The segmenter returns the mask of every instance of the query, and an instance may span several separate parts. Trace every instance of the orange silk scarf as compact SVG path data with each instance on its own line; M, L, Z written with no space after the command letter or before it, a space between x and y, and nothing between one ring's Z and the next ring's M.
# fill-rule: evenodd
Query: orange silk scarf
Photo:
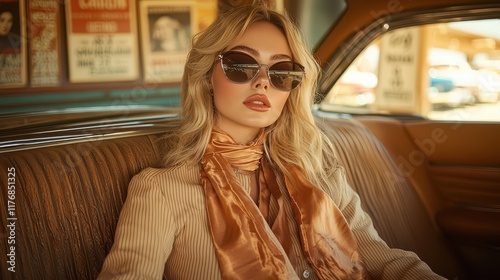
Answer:
M299 229L302 251L320 279L368 279L357 250L355 239L348 225L340 211L331 199L321 190L310 183L297 166L290 166L286 169L292 174L284 179L290 199L285 199L280 190L274 172L262 155L262 149L265 135L262 131L253 142L247 145L236 144L229 135L214 126L211 138L201 162L200 174L206 197L206 207L212 236L223 279L299 279L292 265L295 257L290 241L288 228L281 203L290 203ZM257 206L240 184L232 168L249 171L259 170L259 206ZM265 219L270 194L275 197L280 207L279 213L271 229Z

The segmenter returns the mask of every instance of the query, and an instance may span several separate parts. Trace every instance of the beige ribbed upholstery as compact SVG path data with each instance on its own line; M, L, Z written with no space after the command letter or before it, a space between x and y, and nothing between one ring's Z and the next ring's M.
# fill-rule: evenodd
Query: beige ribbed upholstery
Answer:
M133 175L148 166L156 166L159 154L152 143L159 135L149 135L71 144L0 154L0 182L7 182L7 168L15 166L16 174L16 273L8 272L7 254L9 245L6 237L0 241L0 261L1 279L95 279L112 244L117 220L126 195L128 184ZM390 245L414 251L431 266L433 270L446 276L455 275L457 270L441 236L432 226L421 204L409 184L399 176L389 154L375 137L355 121L337 119L325 121L331 129L330 134L341 159L345 163L349 182L360 194L364 207L372 216L375 226L381 235ZM3 188L0 194L0 216L3 222L7 217L7 192ZM5 226L0 233L5 237L9 234Z

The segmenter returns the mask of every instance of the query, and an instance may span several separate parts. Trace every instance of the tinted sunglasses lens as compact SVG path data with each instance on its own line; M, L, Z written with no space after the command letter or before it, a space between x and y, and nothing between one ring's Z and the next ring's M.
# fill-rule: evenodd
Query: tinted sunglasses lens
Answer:
M270 80L274 87L280 90L286 91L290 91L296 88L301 82L304 74L303 67L299 64L292 62L280 62L275 64L270 67L269 72Z
M260 67L254 59L250 56L245 54L228 52L222 55L222 66L225 74L228 79L234 82L238 83L242 83L247 82L254 78L258 72Z

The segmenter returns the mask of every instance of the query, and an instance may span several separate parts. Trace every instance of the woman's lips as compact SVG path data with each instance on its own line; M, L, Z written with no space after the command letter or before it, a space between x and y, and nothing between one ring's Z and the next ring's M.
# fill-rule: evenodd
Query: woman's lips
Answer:
M264 95L260 94L256 94L247 98L243 103L245 106L252 110L262 112L268 111L271 107L271 105L269 99Z

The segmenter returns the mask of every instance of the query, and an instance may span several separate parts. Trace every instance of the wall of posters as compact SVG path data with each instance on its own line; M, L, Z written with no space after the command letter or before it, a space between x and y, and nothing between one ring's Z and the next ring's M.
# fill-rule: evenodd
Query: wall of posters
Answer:
M58 0L32 0L28 2L28 19L30 55L30 84L33 86L56 86L60 84L60 36L59 27L60 10Z
M23 15L24 15L24 1L6 0L0 0L0 87L15 87L24 86L26 82L26 47L25 23Z
M113 81L136 80L139 75L139 71L136 22L135 0L86 1L70 0L66 2L68 41L68 52L69 78L70 82L98 82Z
M149 83L170 82L177 82L181 79L188 52L190 48L190 43L192 35L196 32L196 17L194 14L193 2L189 1L140 1L140 8L141 39L142 43L144 80Z

